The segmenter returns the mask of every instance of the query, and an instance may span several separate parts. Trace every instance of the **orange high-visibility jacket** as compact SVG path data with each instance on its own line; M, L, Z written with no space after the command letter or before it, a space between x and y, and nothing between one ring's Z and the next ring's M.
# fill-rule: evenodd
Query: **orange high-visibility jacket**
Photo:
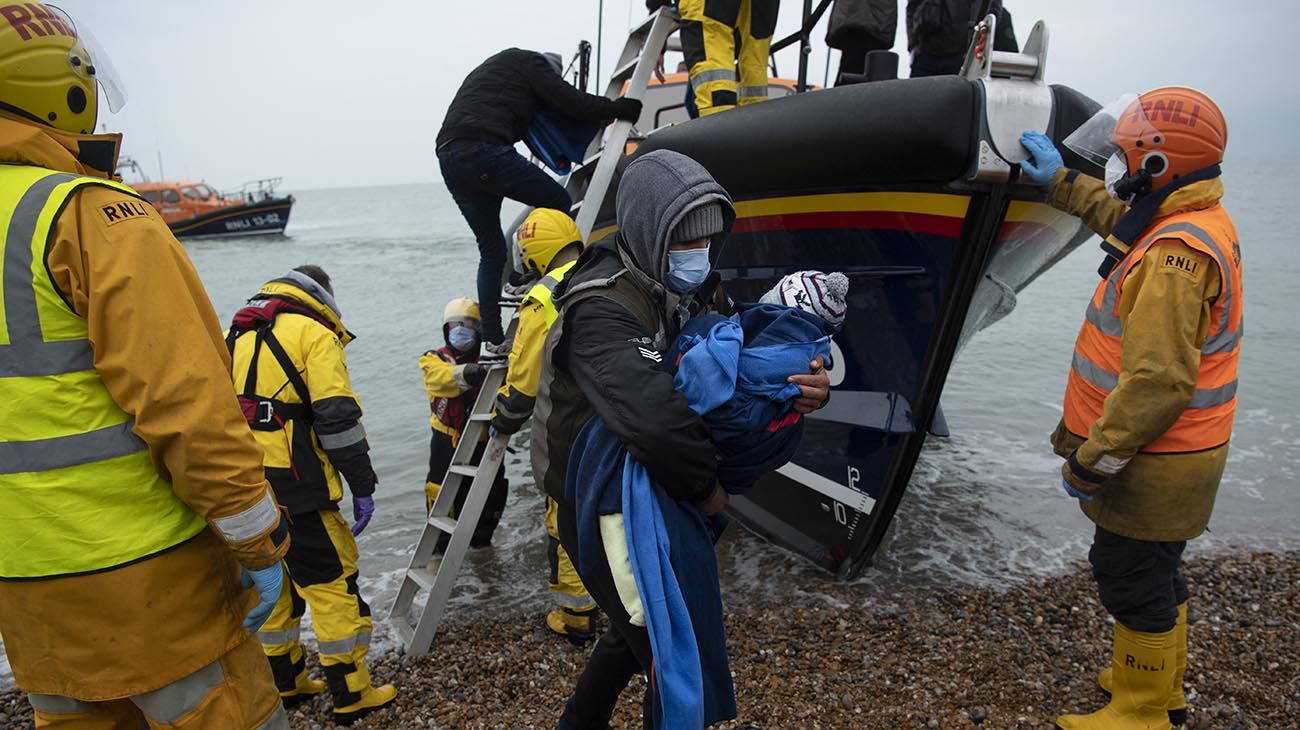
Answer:
M1123 347L1123 327L1119 316L1125 279L1156 241L1174 239L1206 255L1218 266L1222 288L1211 308L1211 317L1202 350L1195 394L1175 423L1155 440L1140 450L1149 453L1173 453L1199 451L1221 446L1229 440L1236 408L1237 373L1242 333L1242 269L1237 233L1226 211L1218 204L1206 209L1182 213L1161 219L1096 288L1076 342L1064 403L1065 423L1071 433L1086 435L1102 413L1105 399L1118 383ZM1151 262L1177 266L1183 261ZM1198 265L1188 260L1186 266Z

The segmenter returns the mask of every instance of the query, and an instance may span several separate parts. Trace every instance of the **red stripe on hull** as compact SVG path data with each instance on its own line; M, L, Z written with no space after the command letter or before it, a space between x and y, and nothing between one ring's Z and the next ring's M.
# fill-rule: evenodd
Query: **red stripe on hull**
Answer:
M839 229L866 229L895 230L955 238L960 235L963 219L946 216L909 213L871 211L867 212L831 212L783 214L748 217L737 220L732 231L740 233L784 230Z

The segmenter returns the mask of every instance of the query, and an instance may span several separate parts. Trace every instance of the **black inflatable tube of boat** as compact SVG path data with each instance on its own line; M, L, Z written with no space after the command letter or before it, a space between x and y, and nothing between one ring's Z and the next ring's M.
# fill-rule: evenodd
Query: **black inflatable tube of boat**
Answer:
M631 159L657 149L672 149L697 159L738 200L796 191L803 193L875 186L917 186L945 184L965 177L974 155L978 90L976 83L953 75L858 84L781 98L688 122L650 135L631 155L623 159L597 218L597 228L614 224L614 193L623 168ZM1051 135L1062 149L1066 164L1100 176L1101 170L1065 149L1059 142L1093 114L1099 105L1069 87L1053 86L1054 108Z

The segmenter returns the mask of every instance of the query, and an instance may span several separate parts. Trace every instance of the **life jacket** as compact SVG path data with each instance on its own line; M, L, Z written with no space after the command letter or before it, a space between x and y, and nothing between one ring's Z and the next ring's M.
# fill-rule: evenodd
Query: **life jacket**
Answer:
M90 185L109 187L146 206L136 192L121 184L30 166L0 164L0 254L4 261L0 290L4 316L0 318L0 579L36 579L101 571L148 558L183 543L207 528L207 523L175 494L172 484L155 466L147 446L133 431L134 421L115 401L95 368L87 321L67 304L44 265L45 251L60 213L79 190Z
M431 411L435 418L454 433L460 434L468 421L469 405L474 403L481 389L481 385L472 387L459 395L451 397L436 397L430 400ZM453 365L465 364L457 361L455 352L448 345L433 351L446 362Z
M290 313L306 316L333 330L333 324L310 308L288 298L274 295L267 295L250 301L234 315L225 342L233 357L237 338L252 331L256 339L243 390L237 397L242 413L253 431L283 431L288 420L300 422L303 428L310 428L312 417L310 393L298 370L273 332L274 321L279 314ZM274 398L258 395L256 389L259 358L264 346L275 358L299 397L299 403L287 403ZM292 446L290 443L290 469L295 479L300 478L292 458Z
M1211 305L1210 320L1202 349L1195 394L1181 415L1167 431L1140 451L1152 453L1174 453L1200 451L1220 446L1229 440L1236 410L1237 373L1242 335L1242 268L1237 233L1226 211L1216 203L1212 208L1176 214L1162 219L1153 227L1096 288L1076 342L1064 403L1064 419L1068 430L1084 437L1102 414L1105 400L1118 383L1122 354L1123 327L1120 316L1125 279L1155 242L1174 238L1209 257L1219 268L1222 289Z

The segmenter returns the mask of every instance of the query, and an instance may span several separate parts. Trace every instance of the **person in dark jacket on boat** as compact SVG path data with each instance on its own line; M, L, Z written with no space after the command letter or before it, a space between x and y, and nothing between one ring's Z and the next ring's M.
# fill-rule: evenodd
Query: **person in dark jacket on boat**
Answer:
M866 71L867 54L874 50L888 50L893 47L897 28L898 9L896 0L835 0L830 16L826 38L827 46L841 50L836 86L843 83L845 74L863 75Z
M557 519L561 542L577 564L594 557L595 568L582 574L584 584L610 620L610 628L599 640L557 726L563 730L605 728L619 696L633 675L650 669L653 657L646 626L635 624L621 596L633 582L627 556L611 559L609 547L593 557L580 553L574 505L564 496L570 446L593 415L597 415L673 500L693 504L706 516L723 510L729 498L717 480L718 456L706 425L674 387L673 378L662 366L663 354L699 301L698 290L710 272L709 247L723 238L735 217L729 197L702 166L684 155L661 149L638 158L627 166L617 193L616 210L619 231L589 247L553 294L561 311L543 346L542 373L535 407L531 446L533 469L548 495L560 504ZM803 393L794 406L804 414L823 406L829 395L829 379L820 361L813 361L808 372L790 376ZM647 701L644 708L649 723L655 702Z
M640 115L641 101L628 98L613 99L584 93L563 80L560 56L510 47L492 56L468 74L450 105L437 138L437 155L446 186L475 235L480 254L477 287L482 317L482 339L493 353L505 354L504 339L498 303L507 249L499 218L502 201L507 198L535 207L569 210L572 202L562 186L514 150L513 145L524 137L538 112L547 111L562 117L603 124L614 119L635 121Z
M910 77L956 74L960 72L975 27L987 14L996 15L994 50L1016 52L1020 49L1013 30L1011 15L1000 0L908 0L906 8L908 47L912 55Z

